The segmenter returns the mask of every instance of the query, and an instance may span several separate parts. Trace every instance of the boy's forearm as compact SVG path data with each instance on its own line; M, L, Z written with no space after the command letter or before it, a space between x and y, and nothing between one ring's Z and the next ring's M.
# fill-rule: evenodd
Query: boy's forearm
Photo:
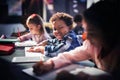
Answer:
M48 42L49 41L45 40L41 42L37 45L40 46L46 46Z
M42 54L44 54L45 48L46 47L42 46L40 48Z

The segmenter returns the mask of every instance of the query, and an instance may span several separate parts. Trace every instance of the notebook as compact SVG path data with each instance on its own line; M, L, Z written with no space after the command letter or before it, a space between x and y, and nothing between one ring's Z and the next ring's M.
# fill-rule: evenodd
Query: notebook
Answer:
M15 46L18 47L23 47L34 46L38 44L34 41L29 40L27 41L19 42L15 42Z
M32 47L27 47L23 48L25 49L25 56L28 57L43 57L44 55L42 53L38 52L30 52L26 51L28 50Z
M42 57L28 57L22 56L20 57L14 57L12 60L13 63L29 63L38 62L42 60Z
M40 53L36 52L30 52L26 51L31 47L26 47L24 48L25 50L25 56L15 57L12 59L12 62L15 63L26 63L30 62L28 63L33 62L38 62L42 60L43 62L45 60L44 55Z
M69 71L70 73L75 75L81 72L84 73L85 73L86 76L91 77L91 78L96 80L97 78L101 78L101 79L105 77L108 78L110 77L110 74L106 72L96 68L92 67L79 65L75 64L71 64L71 65L66 66L62 68L55 70L52 71L47 73L40 76L35 75L33 71L33 68L31 68L23 69L22 71L26 74L35 78L39 80L55 80L56 77L58 72L62 71L63 70Z
M19 40L17 39L0 39L0 42L17 42Z
M84 67L79 65L73 64L71 65L70 65L66 67L65 67L55 70L52 71L47 73L40 76L35 75L33 71L33 68L31 68L23 69L22 71L26 74L35 78L39 80L55 80L55 78L58 72L63 71L61 70L65 70L70 71L75 69L76 68L84 68Z
M13 53L14 51L14 44L12 43L0 43L0 55L8 55Z

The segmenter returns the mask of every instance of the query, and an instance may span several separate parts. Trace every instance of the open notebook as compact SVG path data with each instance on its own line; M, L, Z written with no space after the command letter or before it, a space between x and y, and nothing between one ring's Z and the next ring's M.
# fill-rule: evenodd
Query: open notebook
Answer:
M15 39L0 39L0 42L17 42L19 40Z
M34 41L29 40L27 41L19 42L15 42L15 46L18 47L25 47L28 46L26 47L30 46L34 46L38 44Z
M38 52L30 52L26 51L28 50L32 47L25 47L25 56L28 57L40 57L44 56L42 53Z
M40 76L35 75L33 71L33 68L31 68L23 69L22 71L26 74L35 78L39 80L55 80L55 78L58 72L62 71L60 70L65 70L70 71L78 67L85 68L78 65L71 65L66 67L65 67L55 70L52 71L47 73Z
M31 47L25 47L25 56L15 57L12 59L12 62L15 63L26 63L30 62L28 63L33 62L38 62L42 60L43 62L44 60L44 55L40 53L36 52L27 52L27 50Z
M90 80L93 80L95 78L95 80L97 80L96 77L98 77L104 75L107 77L110 77L110 73L109 75L108 73L96 68L92 67L79 65L75 64L71 64L71 65L66 66L62 68L55 70L52 71L47 73L40 76L35 75L33 71L33 68L31 68L23 69L22 71L28 75L38 79L39 80L55 80L55 78L57 75L57 73L63 70L69 71L70 73L75 75L79 73L79 72L83 72L87 75L88 75L92 78L94 78Z

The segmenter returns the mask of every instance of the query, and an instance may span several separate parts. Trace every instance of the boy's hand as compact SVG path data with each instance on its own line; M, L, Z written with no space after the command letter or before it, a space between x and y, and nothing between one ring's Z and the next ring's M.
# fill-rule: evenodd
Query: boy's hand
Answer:
M34 52L34 47L32 47L28 50L26 51L30 52Z
M44 51L44 46L34 46L36 47L32 47L28 50L26 51L31 52L41 52L43 55Z
M41 61L39 62L34 65L33 66L33 71L36 75L40 75L48 72L52 70L54 66L52 65L55 63L51 62L45 62Z

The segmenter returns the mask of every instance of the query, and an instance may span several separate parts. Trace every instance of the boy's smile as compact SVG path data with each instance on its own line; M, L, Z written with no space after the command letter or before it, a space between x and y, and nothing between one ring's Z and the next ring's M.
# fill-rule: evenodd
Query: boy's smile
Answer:
M63 20L56 20L55 22L54 20L52 27L53 25L53 33L56 38L60 40L64 39L63 38L70 30L69 26L67 26Z

